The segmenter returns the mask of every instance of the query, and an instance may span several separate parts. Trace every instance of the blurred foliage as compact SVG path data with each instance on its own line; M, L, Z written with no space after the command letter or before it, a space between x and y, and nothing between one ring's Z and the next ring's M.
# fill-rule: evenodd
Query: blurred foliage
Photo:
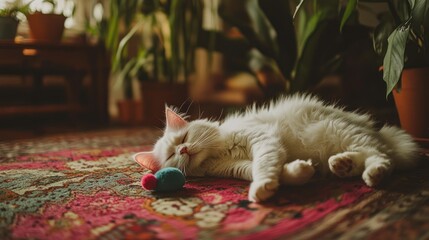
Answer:
M383 78L386 83L387 87L386 95L389 95L395 86L398 86L401 74L404 67L425 67L429 66L429 1L423 0L360 0L360 2L377 3L385 3L390 10L379 15L379 25L375 28L373 36L373 44L375 52L383 58ZM358 0L348 0L346 4L346 12L342 15L341 26L350 19L350 13L358 7ZM301 0L300 5L305 1ZM338 2L340 7L342 2Z
M193 49L195 48L198 34L197 33L201 19L201 4L199 0L172 0L168 1L150 0L124 0L111 1L111 11L106 38L106 44L112 55L112 70L120 75L117 84L124 86L125 96L132 99L131 81L135 78L144 81L175 82L182 82L186 80L193 67ZM121 35L120 27L122 23L125 29L125 35Z

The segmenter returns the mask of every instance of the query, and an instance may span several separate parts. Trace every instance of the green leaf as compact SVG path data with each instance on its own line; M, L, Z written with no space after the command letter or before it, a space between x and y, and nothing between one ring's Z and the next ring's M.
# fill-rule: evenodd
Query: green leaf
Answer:
M140 26L141 25L137 23L127 34L124 38L122 38L118 46L118 48L116 54L114 55L115 57L113 62L112 71L116 71L123 66L120 66L123 55L124 48L125 48L129 41L134 35L136 33Z
M406 0L402 0L400 1L389 1L389 9L392 14L396 19L397 17L397 25L399 25L404 22L409 20L409 19L411 16L411 9L413 8L410 6L415 4ZM396 14L396 18L395 16Z
M292 82L291 89L292 92L305 91L311 84L311 80L314 75L315 65L316 59L319 52L318 50L321 46L321 39L324 33L328 27L330 23L327 19L330 15L331 9L322 9L314 15L310 19L306 26L305 38L299 41L304 41L301 51L300 57L296 64L294 81Z
M273 37L274 40L277 45L276 53L276 57L274 59L277 63L279 69L285 78L291 78L291 73L296 62L297 56L297 52L296 29L293 23L293 19L288 1L268 0L259 0L260 7L264 14L276 33Z
M300 0L300 1L296 7L293 15L293 19L295 19L295 15L296 16L298 12L301 8L305 0Z
M425 0L419 0L421 1L416 1L413 8L412 9L412 15L413 21L412 19L413 24L415 27L415 29L419 29L420 26L423 25L425 17L426 14L429 7L429 1Z
M317 11L314 15L310 17L307 24L306 24L304 32L301 39L300 38L301 45L300 43L299 53L302 54L303 49L308 39L313 33L316 29L322 20L327 16L327 12L325 11Z
M342 29L344 25L347 21L353 12L356 8L357 4L357 0L348 0L347 5L345 11L341 20L340 29L341 32L342 30Z
M408 0L409 6L410 4L411 9L413 9L415 5L415 0ZM426 2L423 0L424 1L421 0L416 2Z
M182 35L181 31L183 28L184 21L185 3L183 0L171 0L171 6L169 18L170 25L171 31L171 63L170 61L171 76L175 82L176 81L180 71L181 59L180 53L181 47L181 39Z
M374 30L373 37L373 47L377 55L384 57L387 50L388 41L387 40L390 35L395 29L394 20L392 16L387 12L383 14L382 13L380 19L380 23L378 24Z
M404 65L404 55L406 46L410 31L411 17L408 21L402 24L392 32L388 39L388 47L384 58L383 67L383 78L386 83L387 87L386 97L387 97L399 81Z
M308 30L307 25L308 22L310 18L311 20L311 16L307 16L307 13L304 11L297 16L298 21L296 21L294 25L295 25L297 35L297 39L299 39L299 41L297 41L298 53L298 58L300 57L301 53L301 51L305 43L304 39L308 36L306 36Z
M277 31L275 30L260 7L257 0L222 0L219 11L220 16L227 22L237 27L250 43L268 57L275 58L278 53L278 44L272 33Z

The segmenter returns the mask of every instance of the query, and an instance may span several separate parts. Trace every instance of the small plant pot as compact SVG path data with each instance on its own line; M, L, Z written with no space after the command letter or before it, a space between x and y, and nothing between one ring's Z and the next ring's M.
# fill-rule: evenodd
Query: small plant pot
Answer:
M418 140L429 140L429 102L428 98L429 84L429 67L424 68L420 68L404 69L402 75L401 84L401 88L392 90L401 125L401 127Z
M30 30L30 35L31 39L38 41L49 42L55 43L56 42L60 42L62 38L64 30L64 23L66 19L65 15L53 14L45 14L38 12L31 14L27 15L27 18Z
M19 22L18 20L12 17L0 16L0 40L14 40L16 36L18 26Z
M117 102L118 110L118 120L120 124L130 126L134 126L141 125L143 122L143 106L141 101L137 100L129 99L124 99L126 100L121 100Z

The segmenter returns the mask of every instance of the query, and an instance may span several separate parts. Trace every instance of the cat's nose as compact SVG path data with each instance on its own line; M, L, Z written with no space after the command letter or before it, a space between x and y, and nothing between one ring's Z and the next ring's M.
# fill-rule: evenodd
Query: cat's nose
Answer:
M181 151L179 151L181 155L186 154L188 154L188 148L185 146L184 146L179 150Z

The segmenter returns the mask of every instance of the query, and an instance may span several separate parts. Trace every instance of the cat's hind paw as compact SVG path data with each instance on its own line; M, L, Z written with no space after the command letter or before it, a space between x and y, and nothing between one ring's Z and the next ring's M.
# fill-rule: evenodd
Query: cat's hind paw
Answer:
M339 177L348 177L357 176L361 174L363 170L362 167L363 159L359 159L360 155L356 152L343 152L345 153L340 153L330 157L328 161L329 165L330 171Z
M251 183L249 190L248 197L249 201L256 202L261 202L266 200L275 194L279 186L279 182L271 179L265 179L263 180L255 181Z
M380 184L385 177L390 174L392 168L390 163L388 162L377 162L379 163L374 163L367 167L363 173L362 178L366 184L370 187L374 187Z

